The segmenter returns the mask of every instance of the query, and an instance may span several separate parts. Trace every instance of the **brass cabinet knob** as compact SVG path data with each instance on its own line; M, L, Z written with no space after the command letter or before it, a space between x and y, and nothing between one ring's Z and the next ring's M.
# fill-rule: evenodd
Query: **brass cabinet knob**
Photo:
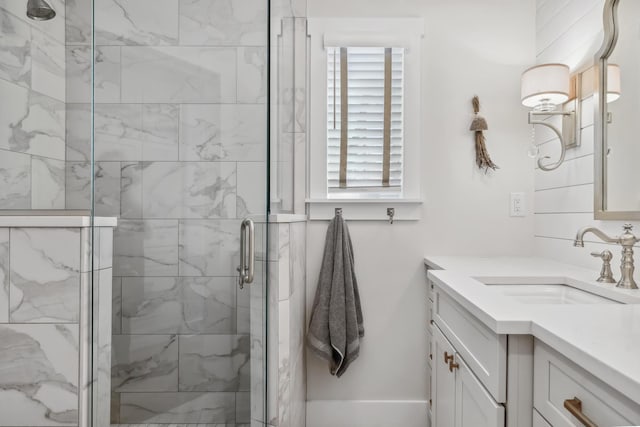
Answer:
M450 372L453 372L454 369L458 369L459 368L459 364L458 363L454 363L452 359L449 363L449 368Z
M448 352L445 351L444 354L444 360L445 364L452 362L454 358L454 355L449 355Z

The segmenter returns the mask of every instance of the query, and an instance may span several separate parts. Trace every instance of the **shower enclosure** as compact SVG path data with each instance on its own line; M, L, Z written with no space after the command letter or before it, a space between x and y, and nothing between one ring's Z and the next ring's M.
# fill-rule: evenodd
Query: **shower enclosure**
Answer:
M106 426L110 424L187 424L241 426L266 422L266 298L269 170L268 111L268 42L269 0L0 0L0 211L18 216L85 216L91 219L92 267L87 283L76 280L90 302L80 304L87 314L85 327L92 345L85 346L87 385L76 377L64 379L57 366L65 362L56 355L38 361L38 367L23 364L0 352L0 399L14 398L10 425L0 416L0 426ZM99 254L112 256L112 281L110 302L98 288ZM112 241L98 238L97 218L117 217ZM239 285L241 248L248 268L250 259L255 257L253 282ZM249 245L251 227L246 227L246 243L241 241L241 225L251 219L255 228L255 246ZM12 270L3 276L8 301L14 301ZM65 321L40 317L38 321L63 331ZM10 304L6 319L0 310L0 331L13 323ZM98 321L97 315L107 307L112 310L110 325ZM59 402L65 392L79 403L65 408ZM40 415L41 421L15 416L23 410ZM38 369L52 374L46 378L32 375ZM103 346L98 337L108 334L110 345ZM40 286L38 292L45 294L55 288Z

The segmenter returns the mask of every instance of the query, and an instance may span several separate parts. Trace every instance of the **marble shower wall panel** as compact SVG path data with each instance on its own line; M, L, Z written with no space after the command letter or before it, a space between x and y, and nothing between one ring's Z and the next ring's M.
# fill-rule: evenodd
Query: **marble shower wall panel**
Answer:
M0 326L0 391L0 413L2 413L1 425L14 426L73 426L78 424L78 325L46 324L5 324Z
M268 349L269 394L268 398L269 424L280 427L293 427L304 426L306 415L306 370L304 352L304 346L306 294L305 286L306 276L306 222L293 222L273 224L270 267L270 281L269 315L271 320L269 324Z
M79 422L78 402L87 388L87 383L80 384L80 353L90 349L92 344L86 337L93 336L94 373L95 407L101 413L99 426L104 426L108 410L105 405L110 388L111 322L111 229L96 229L96 271L92 273L89 238L91 232L90 228L31 227L27 228L0 228L0 426L77 426ZM83 311L89 309L86 291L93 273L94 332L89 335L85 326L79 324Z
M16 323L77 323L79 318L80 262L80 229L28 228L12 228L10 235L10 321Z
M210 45L249 46L266 46L267 14L267 3L263 0L185 0L181 2L180 19L180 42L184 45Z
M0 228L0 323L9 323L10 303L9 298L10 276L10 270L9 259L10 255L9 251L10 235L10 230L7 228Z
M29 20L25 14L25 3L8 0L1 0L0 5L0 35L2 42L0 49L0 173L3 183L0 192L0 209L56 209L64 207L65 111L65 89L64 2L60 0L53 1L52 5L58 12L60 21L39 23Z
M137 47L130 46L122 48L122 102L158 103L163 102L186 103L235 103L237 98L237 70L236 61L237 49L216 47Z
M114 276L178 276L178 220L122 220L114 233Z
M234 278L216 277L198 277L144 278L124 277L122 281L122 332L126 334L236 334L236 284Z
M236 427L251 421L251 360L261 342L250 339L255 301L248 287L241 291L236 287L240 219L250 215L264 215L266 210L267 90L267 0L95 0L95 172L95 202L97 214L121 217L114 235L111 327L114 335L112 366L113 387L111 417L114 423L180 423L223 424ZM85 208L90 205L91 171L91 9L87 0L66 0L66 50L66 208ZM16 187L16 199L23 191Z

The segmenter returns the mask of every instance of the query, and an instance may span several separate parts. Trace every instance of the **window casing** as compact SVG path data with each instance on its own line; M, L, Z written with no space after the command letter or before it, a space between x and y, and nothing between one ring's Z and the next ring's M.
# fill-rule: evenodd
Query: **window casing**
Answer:
M388 208L395 208L396 220L419 219L421 215L420 150L423 118L421 112L421 58L424 21L420 18L310 18L308 22L308 65L307 192L307 201L309 219L324 219L332 217L336 207L343 208L344 217L352 219L387 219L386 212ZM339 61L339 50L346 47L350 57L363 56L372 48L381 59L386 49L391 49L391 83L389 141L389 182L385 183L384 176L384 97L379 91L366 96L363 91L357 91L360 97L349 100L346 120L350 121L347 150L352 156L348 158L346 180L340 183L340 160L342 121L339 89L341 89L339 63L334 69L333 60ZM349 92L355 97L357 85L371 83L363 71L353 69ZM371 72L377 73L378 89L382 89L383 62L379 62Z

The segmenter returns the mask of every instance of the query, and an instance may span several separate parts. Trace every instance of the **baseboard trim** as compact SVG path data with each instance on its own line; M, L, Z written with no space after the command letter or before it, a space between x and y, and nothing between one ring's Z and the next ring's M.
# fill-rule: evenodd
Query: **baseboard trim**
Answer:
M319 400L317 401L307 401L307 418L306 427L387 427L392 426L415 427L424 427L429 425L428 416L428 402L419 400L413 401L366 401L362 400L354 401L339 401Z

